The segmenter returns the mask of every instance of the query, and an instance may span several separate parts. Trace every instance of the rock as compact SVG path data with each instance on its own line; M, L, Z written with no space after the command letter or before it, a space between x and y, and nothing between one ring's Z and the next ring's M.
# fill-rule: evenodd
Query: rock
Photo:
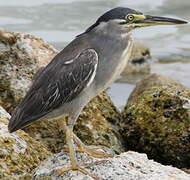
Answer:
M7 110L3 109L4 108L0 106L0 117L4 119L10 119L11 117L9 113L5 111Z
M39 68L45 66L58 52L52 47L41 39L36 37L32 35L20 33L11 32L0 30L0 105L4 107L10 113L14 107L25 94L31 84L32 76L37 72Z
M24 131L20 130L15 133L10 134L7 129L8 120L4 118L6 117L10 118L10 116L1 106L0 111L0 179L5 180L22 180L30 179L31 177L31 173L34 168L38 166L41 161L52 155L42 144L36 141L27 135Z
M110 148L116 153L120 153L124 151L121 141L120 133L118 133L119 127L118 125L120 120L121 116L106 93L103 93L98 96L89 102L89 104L85 107L80 116L74 128L74 131L81 140L85 143L89 145L98 145ZM62 120L47 120L35 122L23 130L31 136L37 140L42 142L53 152L59 152L62 150L65 143L65 136L60 127Z
M89 104L86 106L81 114L75 127L75 131L78 136L79 137L80 137L82 141L89 145L98 145L105 146L109 148L110 148L117 153L120 153L124 151L123 147L121 141L122 143L121 137L118 131L119 131L119 124L121 117L121 115L119 111L118 111L109 97L106 93L102 93L95 98L91 100Z
M106 159L107 163L103 164L95 165L89 168L84 168L89 172L94 175L95 175L103 180L190 180L190 175L176 168L169 166L164 166L151 160L149 160L145 154L141 154L134 152L130 151L130 152L120 154L120 155L112 158ZM69 161L68 157L69 157L67 153L62 152L55 155L42 163L35 171L33 176L33 180L42 180L46 179L51 180L92 180L94 179L81 173L77 171L70 171L60 176L55 174L57 170L61 168L65 168L69 166ZM92 158L82 153L77 153L77 158L81 161L86 164L101 161L101 159Z
M129 60L129 61L121 75L123 77L119 80L121 81L125 81L134 83L135 80L135 82L138 81L140 79L142 79L142 77L150 73L150 64L149 62L152 57L151 57L149 48L146 47L140 44L135 43L133 48L132 50L132 54Z
M132 150L146 153L148 157L153 159L164 164L170 164L176 167L190 169L190 89L185 87L178 82L168 78L154 74L144 79L144 80L137 84L135 89L131 95L127 104L123 112L123 120L121 124L121 133L124 140L125 145L128 150Z
M0 30L0 42L8 45L9 44L10 45L16 43L17 39L16 41L16 36L18 33L11 32L4 30Z

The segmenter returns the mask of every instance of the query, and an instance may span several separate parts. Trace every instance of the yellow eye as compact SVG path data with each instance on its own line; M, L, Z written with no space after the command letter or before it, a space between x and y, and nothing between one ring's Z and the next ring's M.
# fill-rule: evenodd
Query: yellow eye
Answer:
M132 15L127 15L127 19L130 21L133 21L134 20L134 16Z

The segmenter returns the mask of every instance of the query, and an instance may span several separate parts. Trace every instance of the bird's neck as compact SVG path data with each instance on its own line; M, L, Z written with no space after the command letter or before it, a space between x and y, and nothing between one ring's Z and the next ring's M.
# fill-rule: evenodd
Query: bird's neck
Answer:
M108 32L103 31L105 32L95 32L91 34L89 34L89 39L90 37L91 41L96 48L94 49L98 49L101 48L101 51L106 51L108 53L111 51L109 50L116 51L122 51L127 47L128 43L128 41L132 39L131 34L130 32L120 33L117 34L117 33L106 31Z

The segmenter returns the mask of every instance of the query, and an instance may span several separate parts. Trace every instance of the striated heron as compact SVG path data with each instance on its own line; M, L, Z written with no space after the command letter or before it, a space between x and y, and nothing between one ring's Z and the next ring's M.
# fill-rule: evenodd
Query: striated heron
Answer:
M89 173L82 167L79 166L76 158L76 154L74 146L74 141L81 151L98 158L102 158L111 157L112 155L96 151L85 146L73 132L73 127L82 109L90 100L108 87L113 81L117 79L120 74L125 67L131 54L133 42L130 31L136 28L158 25L166 25L183 24L187 23L186 21L170 18L146 15L138 11L131 9L122 7L118 7L110 10L97 19L98 20L83 33L79 35L57 55L53 59L51 62L36 75L33 84L23 99L13 112L8 127L9 131L13 132L24 127L37 120L42 119L59 119L68 116L67 122L63 121L63 127L66 134L66 140L70 156L71 165L68 168L59 170L59 175L70 170L78 170L83 173L95 177Z

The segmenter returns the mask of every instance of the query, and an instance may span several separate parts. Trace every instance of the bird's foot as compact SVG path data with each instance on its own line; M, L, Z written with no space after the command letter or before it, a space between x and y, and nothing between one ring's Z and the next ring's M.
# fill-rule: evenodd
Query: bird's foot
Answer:
M85 175L89 176L96 180L100 180L101 179L96 176L90 173L83 168L85 167L71 166L67 168L63 168L56 171L57 176L58 175L61 175L67 172L72 170L73 171L78 171L84 174Z
M61 175L67 172L72 170L73 171L78 171L84 174L85 175L89 176L95 180L100 180L102 179L92 174L85 170L85 168L88 168L92 166L97 165L103 164L109 162L105 160L102 161L98 161L90 164L88 164L84 166L79 166L75 165L77 166L72 166L71 164L71 166L67 168L63 168L56 171L57 176L58 175Z
M104 159L109 157L113 157L114 155L98 151L98 149L102 149L101 148L96 146L90 147L86 146L74 133L73 136L74 140L78 147L76 150L76 151L85 153L89 155L90 156L97 158L102 158Z
M77 152L80 152L88 154L88 155L96 158L100 158L104 159L109 157L113 157L114 155L98 151L99 148L100 150L100 147L95 147L97 146L92 147L88 147L84 145L82 146L81 146L75 149ZM69 149L68 148L64 148L63 151L68 152L69 152Z
M98 149L101 149L98 147L94 147L90 148L92 147L83 146L78 148L80 149L80 151L85 153L89 155L90 156L97 158L103 158L104 159L109 157L113 157L114 155L103 152L98 151Z

